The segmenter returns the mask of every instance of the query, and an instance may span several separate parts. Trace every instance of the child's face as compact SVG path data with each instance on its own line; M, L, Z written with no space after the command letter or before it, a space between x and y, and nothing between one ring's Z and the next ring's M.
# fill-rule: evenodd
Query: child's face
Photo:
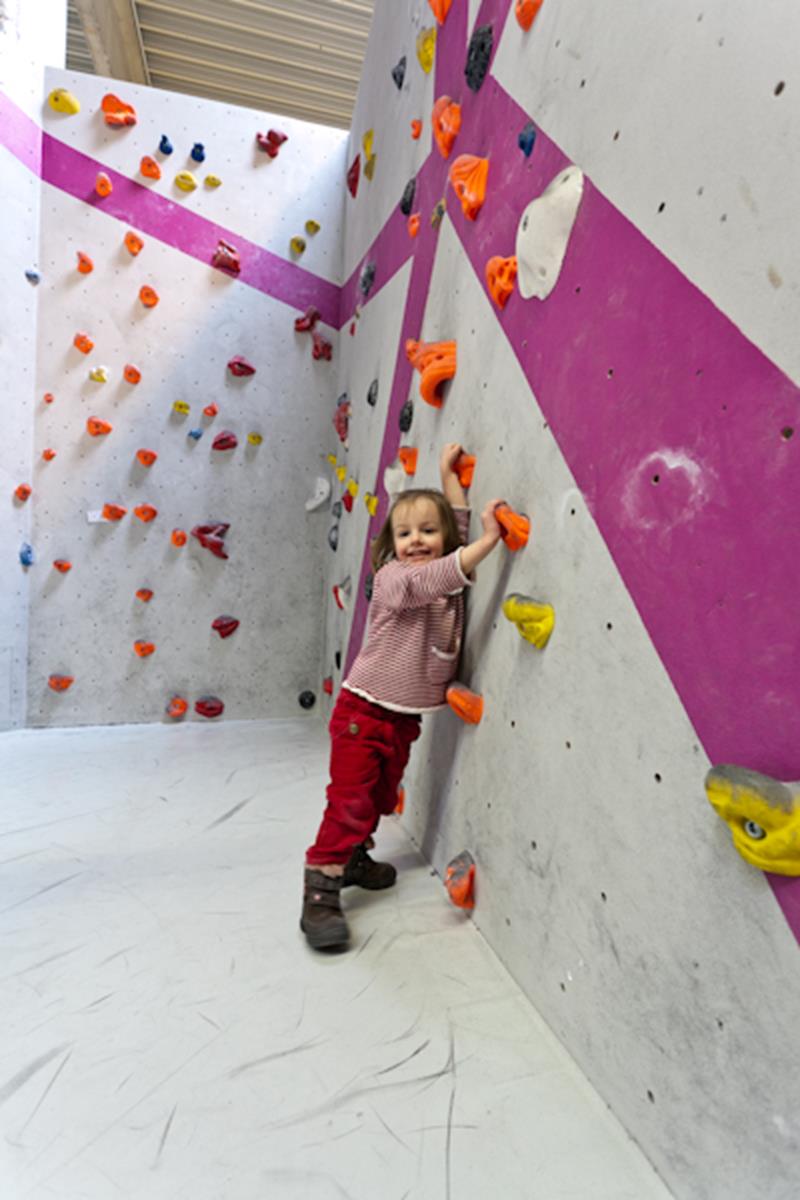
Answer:
M443 553L444 537L438 508L433 500L422 498L399 505L392 516L392 526L395 556L399 561L410 563L441 557Z

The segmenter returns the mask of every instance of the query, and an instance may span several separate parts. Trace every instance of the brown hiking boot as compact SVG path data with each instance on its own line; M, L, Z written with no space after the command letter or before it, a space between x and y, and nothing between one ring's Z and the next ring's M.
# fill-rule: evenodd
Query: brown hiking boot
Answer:
M340 892L344 877L330 877L317 870L306 867L304 879L304 899L300 927L310 945L317 950L346 945L349 940L349 930L340 905Z
M343 887L354 885L370 890L380 890L393 886L396 880L397 873L395 867L387 863L379 863L372 860L367 852L367 847L366 843L360 843L354 850L346 866L342 882Z

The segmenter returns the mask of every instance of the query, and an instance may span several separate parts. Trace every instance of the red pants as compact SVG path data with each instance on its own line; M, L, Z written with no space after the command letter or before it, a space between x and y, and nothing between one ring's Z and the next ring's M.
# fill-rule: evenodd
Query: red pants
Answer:
M330 783L327 789L327 805L316 841L307 851L306 862L310 865L346 864L355 846L367 840L377 827L380 817L392 813L397 805L397 790L408 761L411 743L420 736L421 719L420 715L394 712L341 688L329 724L331 739Z

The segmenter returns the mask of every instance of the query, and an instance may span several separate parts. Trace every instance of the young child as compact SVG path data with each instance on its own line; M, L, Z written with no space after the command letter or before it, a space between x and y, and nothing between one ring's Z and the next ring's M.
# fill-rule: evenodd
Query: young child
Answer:
M439 459L443 492L417 489L405 492L395 500L372 549L374 580L367 639L339 693L329 724L332 745L327 805L315 844L307 851L301 928L311 946L319 949L346 945L350 935L340 904L340 888L353 884L373 890L391 887L397 875L393 865L374 862L368 854L381 815L393 813L397 803L397 790L408 760L411 744L420 734L421 714L444 707L446 690L457 672L464 617L463 591L475 567L493 550L501 536L494 512L499 500L490 501L482 513L483 534L466 546L470 511L453 465L462 451L458 444L446 444Z

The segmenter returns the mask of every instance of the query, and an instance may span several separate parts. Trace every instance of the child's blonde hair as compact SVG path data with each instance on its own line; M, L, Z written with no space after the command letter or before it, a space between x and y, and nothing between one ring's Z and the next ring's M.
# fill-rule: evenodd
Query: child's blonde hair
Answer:
M436 505L440 518L443 536L443 555L451 553L461 545L461 539L453 508L440 490L433 489L409 489L396 497L388 513L380 532L371 544L371 560L374 573L394 557L394 541L392 525L392 518L399 507L423 499L430 500Z

